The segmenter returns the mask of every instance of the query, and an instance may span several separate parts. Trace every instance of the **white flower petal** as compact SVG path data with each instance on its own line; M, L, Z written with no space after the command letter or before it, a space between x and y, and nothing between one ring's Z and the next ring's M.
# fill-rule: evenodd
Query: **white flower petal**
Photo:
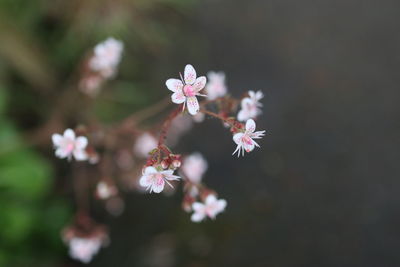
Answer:
M247 97L245 99L244 97L241 101L241 108L246 110L247 109L251 109L251 107L254 103L252 99Z
M183 85L182 81L178 79L171 78L166 81L166 85L168 89L174 92L181 91L182 91Z
M194 222L198 222L202 221L205 217L205 213L193 213L191 217L191 221Z
M186 101L186 97L183 93L182 91L178 91L176 92L171 95L171 99L173 103L180 104Z
M196 92L198 92L204 88L206 84L207 80L205 76L201 76L196 79L194 84L193 87Z
M244 121L250 118L249 113L246 109L241 109L238 114L237 117L238 120L240 121Z
M59 134L53 134L52 137L52 141L55 146L60 146L62 142L63 138L64 137Z
M152 166L147 166L149 167L146 167L144 171L144 175L148 175L158 173L157 169L156 168Z
M246 128L246 133L253 133L255 131L256 125L254 120L252 119L248 119L250 120L247 120L245 128Z
M199 105L196 97L192 96L193 97L187 97L187 104L188 110L191 115L196 115L199 110Z
M83 136L79 136L77 139L76 137L75 146L77 149L85 149L88 143L88 139L87 138Z
M139 184L143 187L148 187L152 185L151 178L151 176L149 175L145 175L141 176L141 177L139 181Z
M219 213L225 210L225 209L227 205L227 201L223 199L221 199L217 201L217 210L218 210L217 212Z
M245 151L247 152L251 152L254 148L255 147L254 140L250 139L251 141L250 143L246 142L243 142L243 145L242 145Z
M165 183L164 179L158 181L154 183L153 182L152 188L151 188L153 192L158 193L162 192L164 188Z
M86 152L84 151L86 150L76 149L73 151L73 155L77 161L82 161L87 160L88 157Z
M217 201L217 199L215 195L211 194L209 194L206 199L205 202L206 205L209 205Z
M186 84L192 85L195 81L196 79L196 72L193 66L189 64L185 66L184 75L184 79Z
M57 149L56 148L55 155L59 158L65 158L69 156L70 154L71 153L67 150L61 147Z
M244 134L245 133L236 133L233 137L233 141L238 145L242 143L242 142L241 140Z
M66 129L64 132L63 136L65 137L63 138L68 138L72 140L76 139L75 138L75 132L71 129Z
M196 212L204 210L204 206L205 207L203 203L197 202L196 202L192 204L192 209Z

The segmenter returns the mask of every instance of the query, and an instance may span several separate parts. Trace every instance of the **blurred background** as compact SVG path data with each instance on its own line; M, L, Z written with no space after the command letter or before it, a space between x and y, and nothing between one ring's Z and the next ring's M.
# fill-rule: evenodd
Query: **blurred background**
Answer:
M75 71L83 56L99 42L110 36L123 40L125 49L118 76L104 87L90 111L103 122L114 122L169 95L164 85L166 79L173 77L188 63L193 64L200 75L210 70L225 71L229 90L236 97L248 90L261 90L265 93L263 114L258 121L258 129L267 129L268 135L260 142L261 148L239 160L231 155L235 147L228 132L215 119L208 119L183 137L175 151L199 151L208 159L209 168L204 181L228 201L228 208L216 220L194 225L181 207L181 194L169 196L126 193L125 213L115 218L97 206L92 211L97 221L109 225L111 244L100 252L88 266L199 266L400 266L400 220L399 211L400 187L398 168L400 127L399 120L400 2L395 0L300 1L286 0L85 0L0 0L0 266L83 266L68 257L68 252L60 237L60 231L71 219L75 210L70 190L66 185L70 174L68 162L55 158L49 133L37 131L51 117L63 92L76 75ZM70 109L85 109L73 103ZM79 116L69 120L79 124Z

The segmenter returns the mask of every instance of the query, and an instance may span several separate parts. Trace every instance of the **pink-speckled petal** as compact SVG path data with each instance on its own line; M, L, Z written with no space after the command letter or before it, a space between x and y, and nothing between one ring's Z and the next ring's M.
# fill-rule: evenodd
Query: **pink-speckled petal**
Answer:
M185 66L184 75L184 79L186 84L193 85L196 80L197 75L195 70L193 66L189 64Z
M252 119L248 119L250 120L247 120L245 128L246 128L246 132L249 133L253 133L255 131L256 125L254 120Z
M178 79L175 79L171 78L166 81L166 85L168 89L174 92L181 91L182 91L183 85L182 81Z
M197 98L193 96L194 97L187 97L187 104L188 110L191 115L196 115L199 110L199 106Z
M178 91L176 92L171 95L171 99L173 103L180 104L186 101L186 98L182 92L183 91Z
M200 76L202 77L198 77L195 81L194 85L193 86L195 91L198 92L204 88L206 84L207 80L205 76Z

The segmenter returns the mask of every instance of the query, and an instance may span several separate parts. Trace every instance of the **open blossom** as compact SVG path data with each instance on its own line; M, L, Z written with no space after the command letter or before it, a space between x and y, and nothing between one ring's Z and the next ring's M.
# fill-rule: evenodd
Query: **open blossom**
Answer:
M123 43L120 41L113 38L108 38L108 39L96 45L94 49L94 55L91 59L89 63L90 68L94 71L101 73L104 78L109 78L113 76L116 70L121 59L121 55L123 50Z
M66 158L71 159L72 155L78 161L88 160L88 156L85 150L88 143L87 137L82 136L76 137L75 132L71 129L66 129L63 135L57 134L52 134L52 140L53 144L56 148L55 155L60 158Z
M98 238L83 238L75 237L70 240L68 246L69 244L69 253L72 259L78 260L84 263L88 263L92 260L93 256L97 254L102 245L102 240Z
M208 167L207 161L204 158L200 153L194 153L184 158L183 163L181 169L187 178L193 183L197 184L201 182L202 177L207 169Z
M144 169L143 174L139 181L140 185L145 188L151 192L159 193L163 191L165 184L166 183L172 187L173 187L171 183L168 182L171 181L180 179L180 177L175 175L173 175L173 170L162 170L160 171L156 169L156 168L152 166L149 166Z
M233 140L237 145L236 149L235 150L232 155L236 153L237 151L239 157L242 152L242 156L244 156L244 151L249 152L253 150L255 146L259 147L259 145L252 139L259 139L264 136L265 131L257 131L255 132L256 125L253 119L248 119L245 126L245 131L234 134L233 139Z
M217 199L215 195L211 194L206 197L204 203L196 202L192 204L192 208L194 212L191 217L192 222L199 222L203 220L207 217L212 218L210 219L215 219L216 215L224 211L227 204L226 200L222 199Z
M189 64L185 66L184 74L184 78L181 77L181 80L172 78L167 80L166 83L167 88L173 92L174 92L171 97L172 102L178 104L184 103L187 107L190 114L193 115L197 114L199 110L199 104L196 96L206 96L198 93L205 87L207 79L203 76L196 78L197 76L196 72L192 65Z
M237 117L239 121L245 121L249 119L253 119L257 117L261 112L260 106L261 107L263 106L262 105L259 101L264 97L263 93L260 91L255 92L250 90L248 93L250 97L246 97L242 99L241 104L241 109L238 114Z
M213 100L219 97L220 97L224 96L227 92L227 88L225 82L225 74L222 72L216 72L212 71L207 74L208 82L206 87L207 95L208 99Z
M158 143L157 139L152 135L146 132L139 136L136 141L134 147L134 151L137 156L142 158L146 158L147 157L149 152L156 148Z

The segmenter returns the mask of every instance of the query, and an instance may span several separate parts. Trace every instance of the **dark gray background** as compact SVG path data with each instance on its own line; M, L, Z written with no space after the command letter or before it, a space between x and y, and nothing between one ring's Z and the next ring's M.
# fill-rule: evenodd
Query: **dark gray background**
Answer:
M200 1L195 13L188 15L187 31L191 33L190 37L183 37L175 42L171 58L159 59L172 74L188 63L195 65L199 73L204 73L210 69L225 71L231 93L238 96L245 90L261 90L265 93L263 115L257 122L258 128L267 130L268 134L260 143L262 147L238 160L230 155L234 149L230 134L213 118L196 127L194 133L187 135L179 148L183 151L199 150L208 158L210 167L205 181L219 192L220 196L228 200L227 210L214 221L193 225L179 207L180 197L132 196L122 217L111 222L113 245L98 256L90 266L163 266L400 266L400 257L398 251L400 244L399 215L400 185L398 171L399 149L399 82L400 38L399 1L315 1L271 0L231 1L227 0L213 1ZM144 202L149 212L137 214Z

